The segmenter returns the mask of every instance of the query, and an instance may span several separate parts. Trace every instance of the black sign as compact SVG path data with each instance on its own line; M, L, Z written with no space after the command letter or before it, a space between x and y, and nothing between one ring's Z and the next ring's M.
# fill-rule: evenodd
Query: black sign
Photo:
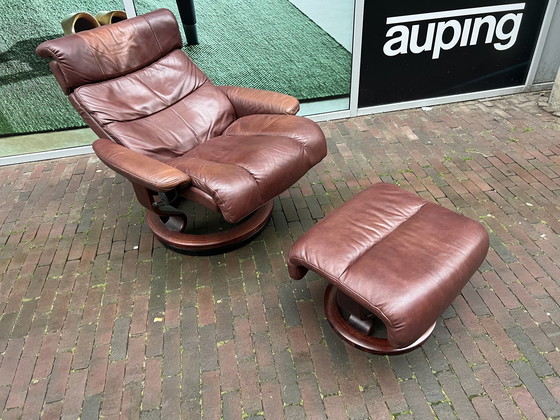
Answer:
M502 0L470 1L443 1L439 0L421 1L407 0L387 2L365 0L358 107L363 107L495 89L520 85L524 85L527 76L548 0L531 0L515 3Z

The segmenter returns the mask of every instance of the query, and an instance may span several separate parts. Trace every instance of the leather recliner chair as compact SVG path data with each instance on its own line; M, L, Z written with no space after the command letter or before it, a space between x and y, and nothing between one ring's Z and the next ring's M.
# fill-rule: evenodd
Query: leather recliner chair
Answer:
M39 56L52 58L49 65L65 94L86 123L101 138L93 143L93 150L105 164L131 182L139 202L145 207L147 224L158 239L170 248L187 253L217 253L240 245L251 239L263 229L271 216L274 198L294 184L326 155L325 137L318 125L309 119L295 115L300 108L297 99L284 94L242 87L215 86L181 49L182 41L175 16L168 10L161 9L124 21L44 42L36 50ZM184 205L191 201L221 214L230 229L201 234L192 233Z

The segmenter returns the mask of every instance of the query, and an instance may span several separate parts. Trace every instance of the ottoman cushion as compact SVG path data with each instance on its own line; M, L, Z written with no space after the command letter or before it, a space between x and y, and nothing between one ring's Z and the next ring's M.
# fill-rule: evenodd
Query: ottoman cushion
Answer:
M366 308L383 321L387 329L387 339L390 344L398 348L407 346L416 341L436 320L451 303L484 260L488 249L488 234L480 223L423 199L392 184L382 183L368 188L328 215L303 235L292 247L288 259L288 266L291 277L295 279L302 278L309 269L321 275L345 294Z

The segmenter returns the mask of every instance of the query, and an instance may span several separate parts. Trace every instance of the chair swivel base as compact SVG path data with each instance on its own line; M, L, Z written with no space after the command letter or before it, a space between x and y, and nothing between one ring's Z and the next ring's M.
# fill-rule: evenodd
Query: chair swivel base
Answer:
M324 301L324 306L325 314L329 323L335 332L344 340L349 344L363 351L375 354L392 355L396 355L408 352L422 345L429 337L436 325L435 322L413 343L405 347L399 348L393 346L386 338L373 336L373 331L368 331L372 326L366 321L358 320L346 310L340 306L339 291L335 286L329 284L325 292ZM353 302L354 307L359 307L357 303ZM346 297L346 303L350 299Z
M272 200L258 209L242 222L227 230L205 234L201 234L187 233L170 229L168 224L163 221L160 216L150 210L146 214L147 224L154 235L163 245L177 252L190 255L213 255L231 251L244 245L250 241L260 233L265 227L271 217L274 204Z

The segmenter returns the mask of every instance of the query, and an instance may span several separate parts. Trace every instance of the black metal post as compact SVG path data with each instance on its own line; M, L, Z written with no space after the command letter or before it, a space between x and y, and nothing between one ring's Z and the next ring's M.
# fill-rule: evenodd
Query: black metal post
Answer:
M185 33L188 45L198 45L198 39L196 25L196 17L195 13L194 0L176 0L180 16Z

